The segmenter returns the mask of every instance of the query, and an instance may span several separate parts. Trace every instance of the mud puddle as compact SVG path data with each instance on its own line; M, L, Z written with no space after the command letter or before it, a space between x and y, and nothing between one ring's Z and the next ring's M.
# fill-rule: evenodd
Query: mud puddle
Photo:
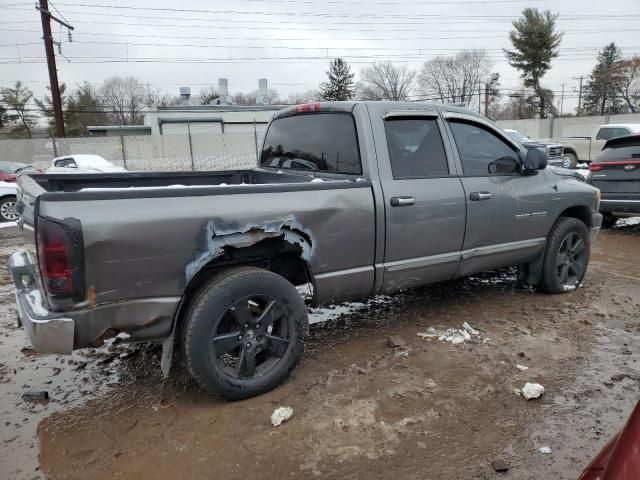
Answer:
M594 262L582 288L565 296L545 296L515 285L514 271L502 271L406 293L390 301L384 299L353 307L357 312L313 325L302 363L282 387L257 398L231 403L203 394L177 367L168 382L160 379L158 347L116 345L67 357L30 355L23 333L14 327L13 296L6 266L0 272L0 407L2 418L0 478L247 478L321 477L332 478L388 478L399 475L409 478L499 478L489 463L499 457L511 466L506 478L573 478L625 419L638 397L637 315L640 304L638 284L626 277L640 278L640 269L632 265L640 234L639 226L624 226L604 233L594 251ZM429 329L461 328L465 320L481 332L459 346L417 336ZM543 398L528 402L512 392L527 381L541 382L547 390ZM270 425L269 416L281 404L294 408L293 419L277 428ZM19 243L14 231L0 231L0 256L7 256ZM46 389L52 398L46 403L25 403L20 396L27 389ZM398 335L407 343L403 348L389 348L387 336ZM541 455L537 449L544 444L553 448L552 455ZM517 370L516 363L530 367L525 371Z

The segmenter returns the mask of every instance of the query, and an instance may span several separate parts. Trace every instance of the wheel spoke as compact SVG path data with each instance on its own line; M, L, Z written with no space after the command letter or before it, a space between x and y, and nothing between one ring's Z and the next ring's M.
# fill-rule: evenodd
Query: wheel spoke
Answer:
M585 248L585 244L582 238L578 238L573 247L572 252L575 256L582 252Z
M566 284L568 281L568 277L569 269L568 267L565 263L560 269L560 279L561 283Z
M238 363L236 368L236 372L239 378L244 378L242 377L250 378L254 376L256 368L255 361L255 351L253 348L249 349L245 349L243 348L238 359Z
M280 313L280 309L277 300L273 300L268 303L259 317L257 322L261 324L265 325L265 328L273 323L278 317Z
M582 266L577 262L573 262L569 264L568 269L570 273L576 276L580 275L582 271Z
M269 354L276 357L282 357L288 348L289 342L288 340L277 336L270 335L266 335L267 340L266 351Z
M233 308L229 310L239 326L242 328L246 324L253 325L255 319L251 313L249 307L247 299L242 299L244 300L236 302Z
M568 254L559 252L557 257L556 266L559 267L565 264L567 257L567 255Z
M241 335L239 331L220 335L213 337L213 349L216 356L219 357L223 355L228 353L239 346L241 342L239 339L240 335Z

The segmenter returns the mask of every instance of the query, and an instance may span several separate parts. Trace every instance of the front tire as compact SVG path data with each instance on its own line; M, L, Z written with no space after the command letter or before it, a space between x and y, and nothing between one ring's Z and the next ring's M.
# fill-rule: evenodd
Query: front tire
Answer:
M283 277L267 270L250 267L240 267L225 272L206 283L192 301L185 318L186 323L181 341L184 361L188 370L201 387L211 393L233 400L243 399L264 393L278 386L297 365L304 349L304 338L308 323L307 308L295 287Z
M575 169L577 167L578 159L576 155L572 153L565 153L562 160L562 167L571 169Z
M0 222L13 222L18 220L19 215L16 209L16 197L14 196L4 197L0 202Z
M543 274L538 287L543 291L550 293L564 293L576 290L586 274L590 253L590 238L589 231L585 223L575 218L560 217L553 226L548 236L544 254L543 269Z

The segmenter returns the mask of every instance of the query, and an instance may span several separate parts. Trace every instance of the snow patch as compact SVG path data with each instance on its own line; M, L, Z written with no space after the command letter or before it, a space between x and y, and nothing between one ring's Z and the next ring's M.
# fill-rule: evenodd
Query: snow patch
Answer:
M17 221L13 221L15 222L4 222L0 223L0 228L4 228L15 227L17 226Z
M271 422L273 426L277 427L283 423L283 422L287 421L291 418L293 414L293 408L286 406L284 407L279 407L275 409L271 416Z
M464 343L469 340L474 336L478 337L480 336L480 332L472 327L468 322L463 322L462 329L450 328L443 330L438 330L434 327L430 327L424 332L417 333L417 336L427 339L437 338L440 341L449 343L453 345L456 345Z
M552 449L551 448L547 446L542 446L544 447L539 448L540 453L545 454L550 454L552 453Z
M543 395L545 391L544 387L540 384L536 383L531 383L527 382L522 389L522 393L525 399L529 400L538 398Z

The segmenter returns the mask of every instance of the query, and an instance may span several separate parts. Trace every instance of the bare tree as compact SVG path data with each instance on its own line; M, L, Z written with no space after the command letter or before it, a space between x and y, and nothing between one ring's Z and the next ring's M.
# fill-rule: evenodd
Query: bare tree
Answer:
M196 96L196 103L200 105L205 105L214 104L216 100L220 98L220 94L216 88L212 86L202 88Z
M244 105L251 106L257 104L257 98L259 94L259 90L257 89L247 93L240 92L232 96L232 103L239 105ZM274 105L281 104L280 95L276 89L269 88L266 97L263 99L262 104L267 105Z
M627 60L623 60L621 65L622 81L621 89L622 97L626 103L630 112L636 113L640 107L640 56L634 56Z
M463 50L452 56L441 56L425 62L418 77L418 81L420 94L445 103L461 103L468 107L477 94L480 82L489 74L492 64L485 50L479 49Z
M145 102L147 98L147 89L136 77L130 76L128 77L113 77L104 81L100 91L105 109L113 118L114 122L121 125L127 125L140 124L142 120L141 112L145 106Z
M146 96L144 102L144 106L148 108L159 107L165 107L179 104L179 98L175 95L173 95L166 91L160 88L152 88L147 84Z
M406 65L396 65L391 62L388 61L384 62L375 62L371 66L363 68L360 72L360 81L357 86L357 95L360 100L380 100L403 101L408 100L413 88L416 75L416 71L408 68Z
M323 100L323 96L321 91L316 89L312 89L301 93L297 93L289 94L287 101L288 104L301 104L321 101Z

